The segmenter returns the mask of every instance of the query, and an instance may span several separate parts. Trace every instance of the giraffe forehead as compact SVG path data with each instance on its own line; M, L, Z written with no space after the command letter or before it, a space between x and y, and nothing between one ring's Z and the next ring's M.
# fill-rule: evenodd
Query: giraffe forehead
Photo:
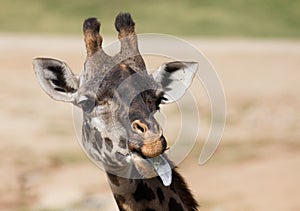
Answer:
M110 68L106 68L106 71L86 71L81 75L80 80L80 87L79 92L81 96L88 92L93 93L97 96L99 100L109 97L113 97L114 93L119 92L123 96L137 95L147 90L159 90L156 92L162 92L161 86L155 81L151 75L148 75L146 71L142 72L136 71L128 65L124 63L121 63ZM96 70L98 67L94 65Z
M125 97L131 95L135 96L138 95L147 90L155 90L159 87L152 77L147 74L144 73L140 73L136 72L130 68L127 68L129 69L118 71L119 70L114 70L103 79L98 90L100 95L103 90L106 94L110 90L116 92L117 92L123 97Z

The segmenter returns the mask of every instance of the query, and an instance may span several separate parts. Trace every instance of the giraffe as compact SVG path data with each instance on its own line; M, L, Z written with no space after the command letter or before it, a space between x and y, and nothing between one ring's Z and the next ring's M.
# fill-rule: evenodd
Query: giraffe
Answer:
M144 61L139 51L137 36L135 32L135 23L129 13L119 13L114 21L121 47L116 55L111 56L105 53L102 47L102 37L100 33L100 22L95 18L87 18L83 24L83 32L87 55L84 65L84 70L79 76L75 75L67 64L61 60L50 58L34 58L33 63L34 70L41 87L54 100L71 103L81 109L83 114L82 133L82 141L84 149L90 157L101 164L106 172L108 181L119 210L137 211L144 210L150 211L159 210L186 210L193 211L197 210L198 205L186 183L176 168L166 155L167 143L161 127L153 116L159 109L160 104L172 103L182 96L190 85L198 67L198 63L177 61L162 64L152 75L147 72Z

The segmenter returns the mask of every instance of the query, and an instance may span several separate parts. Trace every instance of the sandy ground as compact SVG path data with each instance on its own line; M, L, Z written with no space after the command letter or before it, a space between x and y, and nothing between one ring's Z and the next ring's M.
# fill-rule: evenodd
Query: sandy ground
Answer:
M209 128L210 116L210 107L204 91L193 85L192 90L195 95L200 95L199 107L202 120L202 131L193 150L185 160L179 165L180 171L186 179L201 206L201 211L248 211L282 210L295 211L300 210L300 99L299 95L300 63L300 41L226 40L206 40L190 39L189 41L206 55L216 69L223 84L227 102L227 124L221 144L211 160L203 166L198 165L199 154ZM74 129L72 117L72 107L66 104L52 101L40 88L34 75L31 63L33 57L48 56L59 58L66 61L77 74L81 72L85 56L84 44L80 37L51 37L1 34L0 39L0 69L1 73L0 146L0 210L117 210L103 172L87 159L78 143ZM172 129L166 135L172 139Z

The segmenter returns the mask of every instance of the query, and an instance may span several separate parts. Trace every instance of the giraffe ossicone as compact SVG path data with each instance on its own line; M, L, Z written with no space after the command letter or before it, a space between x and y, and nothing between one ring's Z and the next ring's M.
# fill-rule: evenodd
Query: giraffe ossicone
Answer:
M173 165L166 156L167 142L163 134L163 130L153 115L159 110L160 104L172 103L182 97L192 82L198 67L197 62L188 62L176 61L163 64L158 70L151 74L147 72L145 63L139 51L137 36L135 32L135 25L129 13L121 13L116 17L115 24L121 46L120 52L112 56L106 54L102 48L102 37L99 32L100 24L96 18L90 18L84 21L83 27L84 39L86 47L87 55L82 74L78 76L74 74L65 62L51 58L36 58L33 62L35 73L42 88L54 100L71 103L82 110L83 119L82 128L82 145L89 156L101 164L107 173L114 196L120 210L197 210L197 203L190 192L185 182L175 169Z

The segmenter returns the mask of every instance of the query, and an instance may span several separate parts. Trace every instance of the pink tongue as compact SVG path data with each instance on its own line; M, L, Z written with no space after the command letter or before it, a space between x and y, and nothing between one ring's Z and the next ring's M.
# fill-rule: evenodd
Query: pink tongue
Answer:
M172 170L168 162L163 156L160 155L154 158L148 158L147 160L151 163L158 175L161 179L164 185L165 186L169 186L172 182Z

